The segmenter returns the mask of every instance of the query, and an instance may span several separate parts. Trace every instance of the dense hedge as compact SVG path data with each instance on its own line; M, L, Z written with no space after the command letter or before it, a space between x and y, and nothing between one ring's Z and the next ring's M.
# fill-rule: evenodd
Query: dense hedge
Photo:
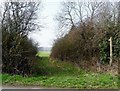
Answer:
M94 31L95 30L88 27L90 26L86 24L85 26L76 27L72 28L68 34L61 38L56 41L52 49L51 57L54 58L56 58L62 60L76 61L83 60L91 60L92 57L99 57L99 46L97 42L98 42L96 37L97 37Z
M2 72L13 74L17 74L28 75L32 74L35 69L34 70L32 66L35 64L36 57L35 56L37 52L37 49L35 45L33 45L32 41L27 38L28 37L23 37L19 35L17 35L14 33L3 32L3 36L2 41L3 39L2 46L2 61L3 65L2 68Z
M106 63L110 62L109 61L110 55L110 46L109 41L108 41L111 36L112 38L112 42L113 56L113 60L116 61L114 60L119 60L120 54L120 30L119 26L117 26L113 24L114 25L110 25L110 28L109 26L107 31L106 29L106 32L103 38L101 39L99 44L100 48L101 60Z
M110 37L112 37L113 45L113 60L118 60L118 59L120 56L120 31L117 26L113 24L109 27L103 28L91 27L89 22L86 22L85 25L81 25L78 27L71 28L69 33L64 36L65 37L60 38L55 42L53 47L52 49L51 58L62 60L73 61L75 62L80 61L86 60L88 61L92 61L92 58L95 57L98 59L96 61L104 63L109 63L110 51L109 41L108 41Z
M2 11L3 15L1 17L0 26L2 33L2 68L2 72L13 74L22 74L23 76L32 74L34 71L33 67L36 62L36 57L37 49L36 45L33 44L31 40L29 40L27 36L28 36L29 32L36 30L36 29L38 25L34 22L37 18L35 17L38 15L36 15L39 4L36 2L5 2L4 4L4 8Z

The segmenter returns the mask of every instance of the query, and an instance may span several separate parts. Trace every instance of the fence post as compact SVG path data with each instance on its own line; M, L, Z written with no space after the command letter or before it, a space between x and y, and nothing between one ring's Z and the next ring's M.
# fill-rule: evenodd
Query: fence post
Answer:
M110 63L109 63L111 67L112 61L112 38L111 36L109 40L110 42Z

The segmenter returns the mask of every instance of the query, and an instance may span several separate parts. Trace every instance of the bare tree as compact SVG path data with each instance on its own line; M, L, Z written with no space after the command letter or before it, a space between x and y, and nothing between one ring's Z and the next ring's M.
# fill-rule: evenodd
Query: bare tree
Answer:
M92 24L94 21L94 16L95 18L98 12L101 8L101 6L105 3L101 2L80 2L80 0L76 1L64 2L62 4L63 7L57 18L58 22L59 22L60 30L66 33L64 30L67 30L69 27L69 30L74 27L78 26L85 23L86 21L89 22L87 21L91 22L91 27L92 25Z
M80 2L80 0L77 1L79 2L65 2L65 4L63 4L63 9L65 10L61 10L61 12L59 16L58 20L62 26L63 27L65 27L70 26L69 31L63 38L62 36L61 41L63 41L62 39L66 39L66 35L67 36L74 38L75 34L74 32L79 31L79 37L81 36L80 40L78 41L83 41L85 42L78 45L80 45L84 44L84 46L80 51L83 49L84 49L87 51L88 55L92 55L91 58L93 55L91 54L93 51L89 51L93 48L94 51L96 51L96 55L98 53L99 57L100 57L99 53L103 54L102 55L103 61L108 61L109 55L109 49L108 38L109 40L110 36L113 36L113 44L117 45L116 46L116 48L114 47L114 51L116 50L115 54L116 56L119 49L118 45L119 44L115 41L119 41L118 39L119 33L117 33L117 29L116 24L117 26L117 20L119 24L119 15L116 7L116 3L112 2L95 2L97 1L91 2ZM65 32L66 32L66 29L62 31ZM74 40L70 40L73 41L70 43L74 42L75 38ZM75 46L73 43L74 47L76 47L77 43ZM102 50L102 48L103 47L105 50ZM62 47L59 45L58 43L59 47ZM98 51L98 49L100 49L99 52ZM72 27L75 26L75 28ZM79 49L78 47L77 51ZM101 53L101 49L102 51ZM64 51L63 52L64 54ZM105 58L107 59L104 59Z
M15 74L25 74L30 73L31 69L31 67L33 64L32 60L33 60L34 57L35 59L35 55L37 51L36 47L34 46L30 40L28 40L27 36L30 31L35 31L38 26L35 22L35 21L37 18L36 13L38 9L38 7L40 3L32 2L6 2L4 6L3 15L1 23L2 37L2 44L3 56L2 54L3 62L3 72L5 72ZM30 55L25 55L28 54ZM21 69L20 67L21 65ZM9 68L10 67L12 68Z
M59 12L59 15L57 16L57 18L56 18L58 20L58 23L59 23L59 29L60 29L60 33L61 31L70 29L70 27L74 27L75 26L75 18L77 18L74 16L75 15L74 8L75 8L75 6L76 5L75 2L62 2L62 5L63 6L61 10L61 12ZM63 33L66 31L62 32ZM63 34L64 35L64 34Z
M118 2L118 24L120 24L120 2Z
M28 34L29 31L35 30L35 27L32 27L38 24L35 24L34 20L36 19L36 12L38 8L38 6L39 4L31 2L22 3L21 1L21 3L17 2L11 2L9 3L5 3L5 9L3 15L2 24L2 28L6 28L3 26L9 26L7 27L6 27L8 31L10 31L9 28L12 29L9 27L13 27L13 30L11 31L16 31L16 32L24 34ZM7 23L8 22L10 23Z

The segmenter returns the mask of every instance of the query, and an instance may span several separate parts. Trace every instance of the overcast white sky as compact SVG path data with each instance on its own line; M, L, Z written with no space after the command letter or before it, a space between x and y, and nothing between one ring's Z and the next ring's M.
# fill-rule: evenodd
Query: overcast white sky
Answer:
M66 1L64 0L42 0L42 6L43 4L42 12L39 13L40 19L39 17L40 20L43 25L45 25L45 27L40 30L42 31L38 31L35 33L31 33L30 37L34 39L34 41L36 41L40 46L44 47L47 47L52 46L54 40L56 36L57 30L57 26L56 22L57 23L54 19L56 15L59 11L61 7L61 5L60 7L62 1ZM100 2L101 0L81 0L81 2L90 1L98 1ZM103 1L110 1L114 2L118 0L102 0ZM41 20L40 18L41 18L45 18ZM67 1L71 1L73 0L69 0Z
M39 13L38 11L38 17L39 15L38 21L40 21L43 26L44 24L44 28L41 29L41 31L32 32L30 35L32 39L40 45L40 46L45 47L51 47L55 38L56 38L57 28L57 22L54 20L56 15L60 10L61 6L61 2L66 0L42 0L42 11L41 9ZM81 2L90 1L95 1L93 0L81 0ZM22 0L25 1L37 1L35 0ZM114 2L118 0L108 0ZM1 0L0 0L0 2L4 2ZM102 0L105 1L109 1L107 0ZM10 0L6 0L4 1L8 1ZM67 0L70 1L72 0ZM12 0L14 1L16 0ZM100 0L96 0L98 1Z
M51 0L53 1L44 0L43 2L42 0L42 4L43 6L41 12L38 12L39 17L38 21L40 21L43 26L43 28L41 28L41 31L32 32L30 35L32 39L36 42L41 46L44 47L48 47L52 46L53 42L56 37L57 27L57 22L55 21L55 17L59 10L60 6L60 1L63 1L61 0Z

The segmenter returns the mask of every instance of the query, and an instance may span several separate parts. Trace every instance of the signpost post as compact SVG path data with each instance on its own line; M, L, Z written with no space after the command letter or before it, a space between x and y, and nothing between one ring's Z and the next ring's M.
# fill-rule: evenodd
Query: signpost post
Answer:
M110 42L110 67L112 63L112 38L111 36L109 40Z

